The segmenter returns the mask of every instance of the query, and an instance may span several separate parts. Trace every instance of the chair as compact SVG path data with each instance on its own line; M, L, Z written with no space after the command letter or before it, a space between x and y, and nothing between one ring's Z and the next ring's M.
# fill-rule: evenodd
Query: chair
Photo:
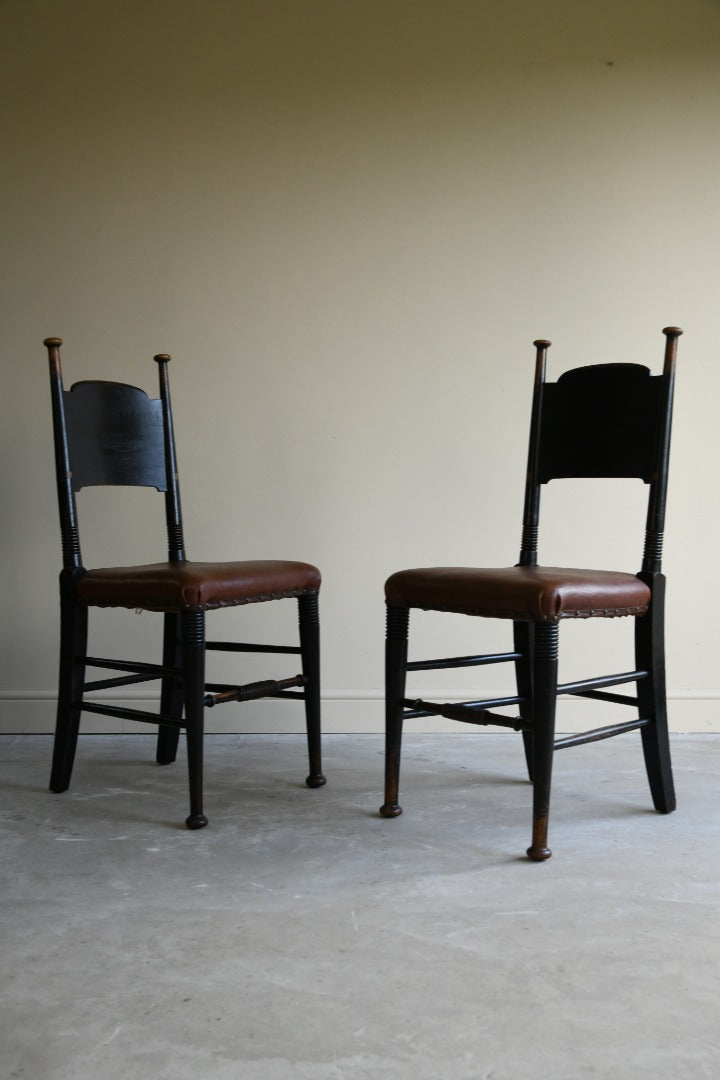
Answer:
M81 711L158 724L157 763L165 765L175 760L181 727L186 731L191 809L185 825L195 830L208 824L203 811L203 708L231 701L245 701L266 696L304 700L310 765L306 784L313 789L326 783L321 769L318 598L321 576L316 567L302 562L267 560L217 563L188 561L185 552L168 377L169 355L157 355L160 397L151 400L141 388L108 381L82 381L64 390L60 359L61 338L47 338L51 384L56 470L64 567L60 574L61 634L58 704L50 789L58 794L70 786ZM75 493L90 485L127 485L153 487L164 493L169 560L145 565L85 569L81 555ZM88 612L91 607L127 608L164 613L162 664L87 656ZM205 613L211 609L277 600L296 597L299 611L299 646L246 644L205 640ZM241 685L205 683L205 651L300 654L302 675ZM159 713L107 704L84 697L89 692L136 684L160 679ZM86 667L123 672L120 676L85 682Z
M518 565L504 569L426 568L398 571L387 580L385 801L379 812L385 817L399 816L398 791L402 728L404 719L437 715L473 724L501 725L522 732L529 775L533 785L533 825L529 859L540 862L550 857L547 838L553 751L639 729L653 804L661 814L675 809L666 712L664 660L664 579L661 568L676 348L681 329L670 327L663 331L666 337L663 374L657 376L638 364L604 364L568 370L554 383L544 380L549 341L536 340L536 363L521 547ZM640 477L649 487L644 552L639 574L538 566L537 545L541 485L562 477ZM626 616L635 619L635 670L558 685L558 627L566 618L609 618ZM514 638L511 652L413 662L407 661L409 609L441 611L513 621ZM518 695L472 702L440 703L406 697L406 672L499 663L514 662ZM639 715L630 721L555 740L555 710L557 694L575 695L634 707ZM636 684L635 695L617 694L606 689L627 682ZM491 710L507 705L518 705L517 719Z

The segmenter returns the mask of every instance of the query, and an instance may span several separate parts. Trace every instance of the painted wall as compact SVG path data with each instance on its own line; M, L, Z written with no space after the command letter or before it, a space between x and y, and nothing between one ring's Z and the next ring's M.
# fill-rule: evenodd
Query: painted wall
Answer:
M61 335L67 382L95 376L125 379L155 391L154 352L169 351L189 554L196 558L302 557L321 566L326 730L379 730L382 724L383 580L395 568L425 564L511 564L517 557L535 337L551 337L550 378L576 363L632 359L660 369L665 324L682 325L665 565L669 579L669 689L675 730L720 729L720 695L712 628L719 587L706 579L718 526L716 504L720 195L720 4L712 0L506 0L123 0L4 0L0 6L2 147L2 441L4 602L0 726L6 730L51 730L57 657L57 574L60 563L43 336ZM637 570L642 544L644 487L630 481L617 487L554 484L544 494L544 562ZM90 490L79 497L87 565L164 558L162 502L150 492L123 493L116 517L106 491ZM629 623L562 626L562 678L628 667ZM411 622L415 656L509 645L508 627L419 614ZM94 620L96 653L157 656L158 616L99 612ZM296 611L290 603L217 614L215 635L293 637ZM296 730L299 711L287 703L262 703L211 714L220 729ZM418 692L504 691L510 674L494 669L481 683L479 673L415 681ZM593 705L560 714L564 730L596 722ZM240 680L277 672L249 664Z

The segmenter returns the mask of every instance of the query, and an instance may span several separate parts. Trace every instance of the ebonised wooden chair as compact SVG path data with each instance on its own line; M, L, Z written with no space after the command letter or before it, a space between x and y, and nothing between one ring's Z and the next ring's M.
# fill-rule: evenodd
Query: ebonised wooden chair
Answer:
M553 751L639 729L653 803L658 812L669 813L676 807L668 739L664 661L664 578L661 569L676 349L681 329L667 327L663 375L636 364L605 364L568 370L554 383L544 380L549 341L536 340L536 363L522 536L519 565L503 569L426 568L398 571L387 580L386 697L386 763L385 800L380 812L385 818L399 816L398 791L402 728L404 719L438 715L474 724L500 725L522 732L530 778L534 786L532 843L526 854L535 862L550 858L547 836ZM541 485L561 477L638 477L650 486L642 567L638 574L538 566L537 544ZM558 626L566 618L609 618L628 615L635 619L635 670L558 685ZM408 662L409 609L413 608L511 620L514 628L513 652ZM514 662L517 696L450 704L406 698L406 672L499 663ZM637 719L555 740L555 711L557 694L579 695L637 708ZM637 684L635 696L606 692L608 687L628 682ZM507 705L518 705L519 716L515 719L491 710Z
M199 829L208 823L203 811L203 709L220 703L268 697L304 700L310 765L306 784L313 789L326 783L321 769L319 620L318 599L321 577L317 568L303 562L269 560L214 563L189 561L185 553L168 375L169 355L157 355L160 397L153 400L135 386L107 381L84 381L64 390L60 360L61 338L45 339L49 355L57 484L64 565L60 575L61 629L59 693L50 790L59 793L69 788L82 711L158 724L157 763L174 762L181 728L186 730L190 794L189 829ZM82 562L75 493L90 485L127 485L153 487L165 495L168 561L144 565L86 569ZM91 607L127 608L165 613L161 664L87 656L88 612ZM299 646L281 646L205 640L205 612L210 609L283 599L297 598L299 611ZM205 682L205 651L300 654L302 674L238 686ZM87 692L138 684L149 680L161 680L159 713L115 706L84 697ZM85 682L86 667L124 672L121 676Z

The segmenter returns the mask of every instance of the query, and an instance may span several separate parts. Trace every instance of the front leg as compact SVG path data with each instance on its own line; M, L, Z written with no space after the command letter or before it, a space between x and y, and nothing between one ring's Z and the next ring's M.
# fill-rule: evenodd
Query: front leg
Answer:
M388 818L397 817L403 812L398 802L399 777L407 659L409 615L408 609L387 605L387 628L385 662L386 700L385 785L385 801L380 810L382 816Z
M553 854L547 846L547 838L554 745L558 660L558 621L536 622L534 631L532 706L532 774L534 778L532 843L526 854L532 861L544 861Z

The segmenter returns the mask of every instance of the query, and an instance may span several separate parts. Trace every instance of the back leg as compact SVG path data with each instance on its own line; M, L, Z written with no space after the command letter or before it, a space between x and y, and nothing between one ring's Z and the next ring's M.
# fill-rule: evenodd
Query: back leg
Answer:
M169 611L164 617L163 658L162 662L164 667L169 668L182 669L182 650L179 614ZM182 679L180 675L176 677L164 676L162 680L160 713L181 722L184 702ZM156 760L159 765L171 764L176 758L180 732L180 728L160 725L157 739Z
M306 784L314 789L327 783L322 771L321 747L320 656L320 637L318 592L298 597L299 629L303 674L306 680L304 691L309 762L309 774L306 779Z
M651 574L646 582L652 587L652 597L650 609L646 614L635 618L635 634L636 664L638 669L648 670L649 676L637 683L640 719L648 719L652 722L641 729L642 744L648 780L655 809L662 813L672 812L676 807L669 741L666 701L664 643L664 614L665 580L663 574Z
M533 645L534 636L533 631L533 624L528 622L513 622L514 650L522 654L521 658L515 661L516 678L518 695L523 699L519 706L520 719L525 723L530 724L532 719L532 685ZM523 730L522 735L527 769L529 780L533 782L533 743L532 732L528 730Z
M64 792L70 786L78 735L85 674L88 626L88 608L76 602L73 572L63 571L60 578L61 608L61 635L59 685L52 767L49 788L56 793Z

